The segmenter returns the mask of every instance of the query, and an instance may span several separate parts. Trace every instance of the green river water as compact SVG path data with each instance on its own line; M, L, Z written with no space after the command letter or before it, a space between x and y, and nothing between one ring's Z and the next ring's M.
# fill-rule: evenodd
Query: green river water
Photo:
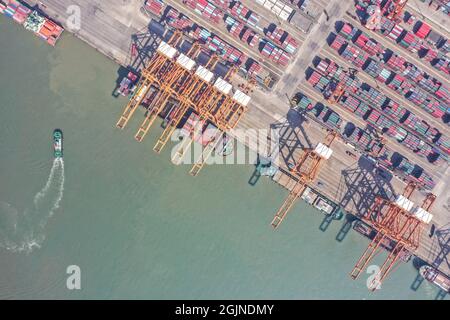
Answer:
M174 166L170 160L170 143L160 156L151 150L162 130L158 122L141 144L132 138L144 116L139 111L122 132L114 126L126 102L124 98L117 99L111 96L117 77L118 66L90 47L66 32L54 49L6 17L0 17L0 298L53 298L82 299L104 298L221 299L319 298L366 299L434 299L439 290L424 281L416 292L410 288L418 272L411 263L401 265L376 293L367 291L366 282L369 275L365 273L355 282L347 275L369 242L353 231L341 242L334 240L343 222L335 220L325 232L318 230L324 215L301 202L297 204L281 227L275 232L269 227L272 217L287 195L287 191L264 177L254 187L247 183L254 169L253 165L235 165L207 166L196 179L188 174L189 166ZM52 166L51 132L55 127L64 130L64 169L61 164L55 166L49 185L45 188ZM78 265L81 270L81 290L68 290L66 286L68 265ZM380 263L386 255L381 255L374 263Z

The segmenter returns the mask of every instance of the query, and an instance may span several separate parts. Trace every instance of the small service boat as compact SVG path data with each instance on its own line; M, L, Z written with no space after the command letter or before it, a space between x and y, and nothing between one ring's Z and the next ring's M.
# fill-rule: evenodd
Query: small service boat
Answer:
M59 129L55 129L53 133L53 141L54 157L57 158L62 158L63 156L63 135L61 130Z

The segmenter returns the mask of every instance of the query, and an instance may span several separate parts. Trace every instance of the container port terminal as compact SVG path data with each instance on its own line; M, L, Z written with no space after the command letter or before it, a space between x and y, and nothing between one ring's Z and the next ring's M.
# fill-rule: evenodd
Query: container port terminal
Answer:
M334 210L347 213L339 236L342 240L352 227L370 238L370 246L349 268L350 277L356 279L379 250L387 249L385 262L381 267L380 276L383 281L400 261L413 254L444 274L450 276L448 227L450 223L449 199L450 123L450 85L448 79L450 71L450 34L449 7L442 1L383 1L298 1L266 0L249 1L203 0L93 1L48 0L22 2L35 7L78 37L135 74L141 75L137 87L124 110L111 110L118 113L117 127L124 128L131 116L144 118L134 138L141 142L159 114L167 115L166 104L177 106L169 114L171 121L153 149L160 153L176 127L199 119L201 126L194 125L186 137L200 135L205 140L204 128L214 128L213 132L228 132L254 151L267 150L261 156L281 159L271 178L288 190L286 202L273 205L272 225L276 230L283 222L302 217L296 212L283 221L299 197L329 213ZM193 165L190 174L197 175L216 146L216 140L207 137L201 160ZM275 155L270 136L261 140L255 129L278 130L280 146ZM81 9L80 29L71 29L69 7L74 5ZM192 141L187 137L171 161L179 162ZM324 218L324 226L331 221L330 214ZM363 225L376 233L364 232ZM360 222L356 228L353 216Z

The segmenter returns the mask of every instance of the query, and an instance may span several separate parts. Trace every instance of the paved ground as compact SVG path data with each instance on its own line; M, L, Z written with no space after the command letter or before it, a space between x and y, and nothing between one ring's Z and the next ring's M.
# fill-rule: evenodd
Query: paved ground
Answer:
M32 0L27 2L33 4L39 4L43 10L66 27L68 27L66 22L69 16L68 8L73 5L78 6L81 10L81 26L80 30L68 30L74 33L78 37L117 62L122 64L128 59L131 46L131 36L143 30L145 30L148 24L148 18L144 14L140 12L141 5L141 1L123 0L110 0L106 2L98 0L89 1L85 0L46 0L40 1Z

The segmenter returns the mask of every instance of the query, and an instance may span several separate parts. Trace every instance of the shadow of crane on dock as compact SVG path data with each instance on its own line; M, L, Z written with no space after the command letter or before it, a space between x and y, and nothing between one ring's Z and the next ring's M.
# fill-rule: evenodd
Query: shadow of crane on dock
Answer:
M118 72L118 77L116 81L116 86L112 94L115 98L119 97L116 91L120 86L121 81L125 78L130 71L135 74L139 74L146 66L156 51L161 39L165 40L169 39L173 32L169 30L162 24L156 20L152 19L146 27L131 35L129 52L127 60L125 64L127 66L120 66Z
M348 233L352 226L353 221L357 219L354 215L346 213L345 216L344 223L342 226L336 239L344 238L347 233ZM334 196L334 199L342 199L345 186L343 182L345 176L341 175L339 180L338 187ZM331 215L326 215L319 226L319 230L325 232L333 221ZM342 213L346 211L340 206L338 206L336 210L340 210ZM348 169L358 164L355 162L345 168Z
M437 268L440 267L443 262L447 263L446 264L446 268L450 268L449 253L450 255L450 227L447 225L435 231L435 234L437 239L439 250L440 250L433 262L433 266Z
M429 255L432 261L431 266L437 269L440 268L446 269L450 269L450 263L449 259L450 251L450 228L449 224L448 224L435 231L435 238L432 245L434 247L430 250ZM436 296L435 300L444 300L447 294L444 290L440 290ZM444 267L441 265L445 263Z
M291 109L284 120L271 124L271 130L275 130L278 132L279 140L279 148L281 159L288 167L292 166L298 159L298 152L303 152L300 150L307 148L311 148L312 146L311 142L304 128L305 124L310 123L306 116L292 109Z
M342 242L350 230L354 220L363 216L372 206L377 195L379 195L387 199L393 199L396 195L390 180L393 178L382 174L373 162L365 156L361 156L356 164L346 169L342 170L341 174L341 178L338 189L336 192L336 200L341 208L349 212L357 212L356 216L348 215L341 229L336 236L336 240Z

